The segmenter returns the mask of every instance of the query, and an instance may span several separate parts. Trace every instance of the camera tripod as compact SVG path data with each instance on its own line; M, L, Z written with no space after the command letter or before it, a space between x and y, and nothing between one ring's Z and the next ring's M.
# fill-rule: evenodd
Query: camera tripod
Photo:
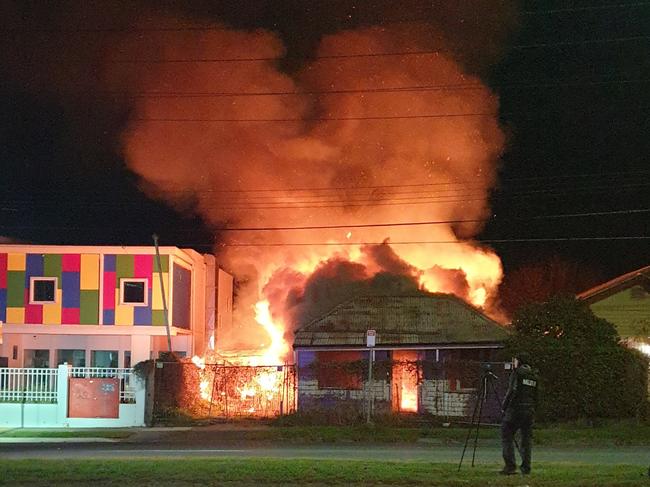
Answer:
M489 365L483 369L480 379L480 386L478 391L477 400L472 415L470 425L457 471L460 471L467 448L470 439L475 426L475 432L473 448L472 461L471 466L475 467L475 459L482 414L484 405L487 401L490 390L500 406L501 404L501 399L494 383L498 378L490 369ZM517 450L521 450L516 439L514 441Z

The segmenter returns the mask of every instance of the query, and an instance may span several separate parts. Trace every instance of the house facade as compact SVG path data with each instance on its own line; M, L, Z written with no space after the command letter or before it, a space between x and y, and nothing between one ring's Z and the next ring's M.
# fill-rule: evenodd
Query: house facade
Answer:
M639 349L650 357L650 265L620 276L579 294L578 298L588 304L590 308L595 315L608 321L615 326L621 339L630 346Z
M6 366L54 368L63 362L76 367L95 367L128 368L141 361L158 357L159 352L168 351L166 321L169 325L173 351L183 355L202 354L214 340L217 275L225 274L223 281L227 285L229 276L217 268L213 256L175 247L160 247L158 260L154 247L11 245L0 245L0 355Z
M326 409L344 405L361 409L372 406L374 413L414 413L450 416L467 416L475 395L481 362L494 362L508 334L506 329L457 297L444 294L433 295L357 297L336 307L328 314L298 329L295 335L294 350L298 373L298 409L302 411ZM505 379L507 374L502 365L495 373ZM369 335L374 338L374 345L369 347ZM372 360L372 379L368 364Z

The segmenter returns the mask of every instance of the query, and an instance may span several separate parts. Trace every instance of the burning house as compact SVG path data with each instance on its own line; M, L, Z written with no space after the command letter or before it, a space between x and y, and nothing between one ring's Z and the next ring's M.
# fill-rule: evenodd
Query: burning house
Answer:
M325 315L298 329L295 334L294 347L298 372L298 407L300 411L333 407L343 403L354 404L362 410L370 394L376 412L408 412L452 416L466 416L470 397L476 386L476 370L469 374L465 367L469 363L494 361L508 334L505 328L459 298L446 294L427 295L357 297L337 306ZM377 334L372 350L367 345L366 338L369 329ZM369 353L374 354L372 379L368 378Z
M288 69L288 47L277 33L262 29L242 30L208 19L175 17L170 12L154 21L169 28L164 35L144 35L129 28L105 39L100 53L118 54L120 59L134 58L207 60L211 62L101 63L101 75L88 81L101 92L123 92L129 118L119 137L120 155L146 195L181 211L192 211L215 231L215 250L221 265L238 278L231 321L217 325L215 349L234 366L278 366L290 362L294 331L352 296L450 293L492 317L499 317L497 291L502 275L501 261L493 250L474 239L492 216L488 199L497 182L499 160L506 138L499 121L499 100L468 60L494 55L492 42L458 43L448 35L457 31L457 20L439 19L448 26L419 22L371 23L321 35L305 57ZM214 358L204 355L195 361L208 369ZM204 385L217 383L211 374L200 381ZM134 25L150 23L151 18L133 19Z

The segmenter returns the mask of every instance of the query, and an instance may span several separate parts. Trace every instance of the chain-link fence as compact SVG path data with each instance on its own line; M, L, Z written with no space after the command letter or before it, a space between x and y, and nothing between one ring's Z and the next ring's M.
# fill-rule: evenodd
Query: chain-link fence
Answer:
M252 417L263 418L276 417L294 412L296 407L296 374L294 365L268 366L237 366L210 364L198 366L190 362L157 362L155 370L154 415L158 420L180 413L197 418L229 418Z
M298 407L301 413L310 411L329 416L335 415L337 410L346 411L346 415L355 414L360 417L390 414L412 414L427 415L455 421L470 421L481 396L481 422L498 422L501 412L501 402L506 392L510 370L505 363L472 361L382 360L373 363L371 381L370 379L368 361L324 362L315 361L299 369L298 396Z

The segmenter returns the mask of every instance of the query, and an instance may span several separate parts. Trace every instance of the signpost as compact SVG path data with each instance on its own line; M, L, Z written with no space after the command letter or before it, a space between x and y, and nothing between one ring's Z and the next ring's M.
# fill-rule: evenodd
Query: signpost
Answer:
M368 329L366 335L366 344L369 349L369 361L368 382L367 389L366 387L368 404L367 411L367 424L371 423L372 412L374 408L374 394L372 384L373 374L374 349L376 342L376 330Z

